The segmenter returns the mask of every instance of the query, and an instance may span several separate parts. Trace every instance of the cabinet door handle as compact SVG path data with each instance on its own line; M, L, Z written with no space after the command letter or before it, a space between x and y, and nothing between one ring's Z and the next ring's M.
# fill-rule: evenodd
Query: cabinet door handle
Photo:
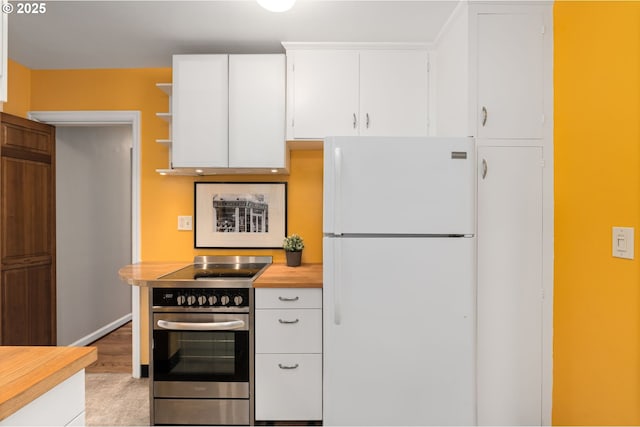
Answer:
M299 322L299 320L297 317L296 319L291 321L287 320L279 319L279 323L282 324L295 324Z
M488 115L487 109L484 105L482 108L482 118L481 123L483 127L485 126L487 121Z
M482 159L482 171L481 173L482 179L485 179L487 175L488 169L488 165L486 159Z
M290 366L284 365L279 363L278 365L280 369L288 370L295 369L299 367L299 364L297 364Z
M353 129L356 129L357 123L357 118L355 113L353 113Z
M292 302L300 300L298 296L292 298L279 296L278 298L280 301L287 302Z
M369 115L370 114L366 113L366 127L368 130L370 122L370 120Z

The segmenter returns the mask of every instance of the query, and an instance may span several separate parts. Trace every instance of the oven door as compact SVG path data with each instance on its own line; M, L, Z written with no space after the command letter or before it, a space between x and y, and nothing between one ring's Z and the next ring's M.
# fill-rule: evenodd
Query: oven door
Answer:
M175 382L248 382L250 374L250 353L249 314L191 313L153 313L153 380Z

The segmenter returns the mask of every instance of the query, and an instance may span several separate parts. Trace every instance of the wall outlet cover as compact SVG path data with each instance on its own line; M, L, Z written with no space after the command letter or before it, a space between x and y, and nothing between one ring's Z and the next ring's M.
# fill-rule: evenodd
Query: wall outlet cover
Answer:
M178 216L178 230L183 231L187 231L192 230L192 216Z
M612 227L612 256L614 257L628 259L634 259L634 227Z

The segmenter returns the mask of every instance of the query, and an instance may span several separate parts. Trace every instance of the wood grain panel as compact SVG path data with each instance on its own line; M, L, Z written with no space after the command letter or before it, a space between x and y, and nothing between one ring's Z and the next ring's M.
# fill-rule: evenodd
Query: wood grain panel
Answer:
M322 288L323 283L322 270L322 264L306 264L296 267L289 267L284 264L272 264L262 275L257 278L253 284L254 288L272 287L276 288L283 287L316 288Z
M13 147L41 153L51 154L55 148L51 145L52 131L50 126L9 115L3 114L1 127L2 131L2 147Z

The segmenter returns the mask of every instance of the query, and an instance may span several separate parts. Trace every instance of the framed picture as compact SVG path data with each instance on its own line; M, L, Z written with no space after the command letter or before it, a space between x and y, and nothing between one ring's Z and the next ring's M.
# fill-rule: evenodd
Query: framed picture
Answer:
M281 248L286 234L287 216L286 212L287 200L287 183L237 183L195 182L194 235L194 248Z

